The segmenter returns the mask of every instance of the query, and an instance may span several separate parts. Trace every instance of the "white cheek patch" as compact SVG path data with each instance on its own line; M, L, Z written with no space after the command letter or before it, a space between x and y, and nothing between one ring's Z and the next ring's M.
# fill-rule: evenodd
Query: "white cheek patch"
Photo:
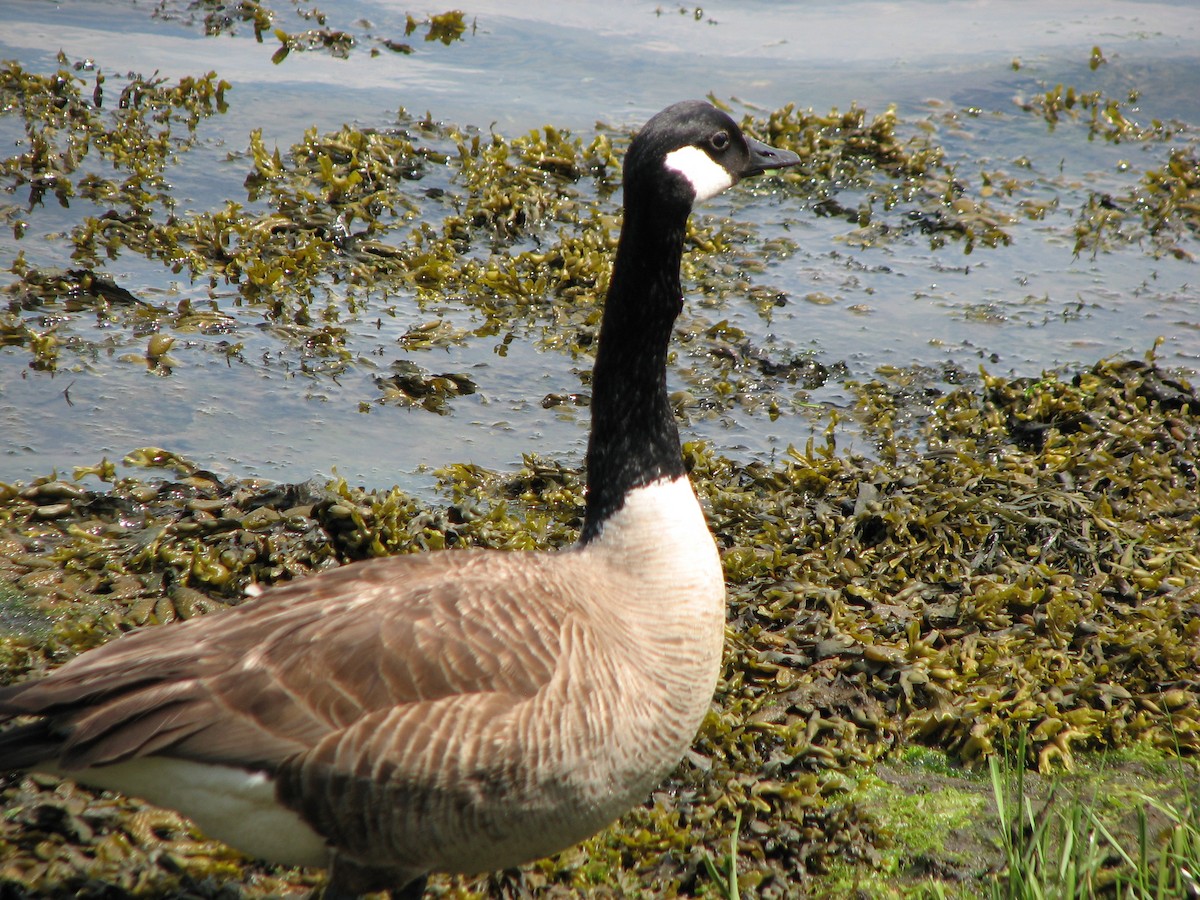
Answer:
M715 196L730 187L735 181L725 168L711 159L707 153L695 146L685 146L669 153L665 158L666 167L683 175L694 188L697 203Z

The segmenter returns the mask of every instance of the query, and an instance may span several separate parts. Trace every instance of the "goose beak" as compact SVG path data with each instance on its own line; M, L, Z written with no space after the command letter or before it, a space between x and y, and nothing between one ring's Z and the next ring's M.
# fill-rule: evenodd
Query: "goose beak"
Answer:
M747 136L745 139L750 155L745 168L741 175L747 177L759 174L769 170L780 169L797 165L800 161L800 157L791 151L775 148Z

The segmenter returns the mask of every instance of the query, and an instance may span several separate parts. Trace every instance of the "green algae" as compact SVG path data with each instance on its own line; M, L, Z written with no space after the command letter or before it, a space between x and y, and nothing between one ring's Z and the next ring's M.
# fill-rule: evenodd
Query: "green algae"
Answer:
M1065 123L1085 128L1087 141L1099 138L1113 144L1162 144L1166 157L1159 166L1148 166L1138 181L1118 191L1090 191L1075 223L1075 254L1107 252L1122 244L1145 243L1154 256L1168 255L1191 260L1195 256L1185 245L1200 232L1200 164L1197 160L1195 131L1183 122L1141 118L1136 111L1141 93L1135 88L1129 88L1124 98L1111 96L1101 88L1085 89L1059 83L1034 92L1029 98L1018 101L1023 111L1042 116L1051 130ZM1093 47L1089 67L1093 73L1108 62L1099 47ZM1124 159L1117 164L1121 172L1132 168Z
M407 13L403 35L380 33L370 21L362 18L339 26L332 24L330 12L301 0L289 3L260 0L240 0L236 3L219 0L195 0L191 2L176 0L159 0L153 14L158 19L193 24L198 20L206 36L236 35L248 28L260 45L268 34L280 42L270 57L276 65L283 63L292 52L323 51L336 58L346 58L354 51L367 47L372 56L380 55L384 50L407 55L414 54L415 48L404 39L423 31L423 42L438 42L446 46L464 39L468 27L462 10L452 10L419 18ZM291 32L282 27L285 20L299 25L301 30ZM329 8L335 16L339 9L334 5Z
M860 108L820 115L789 105L768 115L765 123L745 122L751 131L762 130L768 141L799 153L802 163L782 176L816 198L814 209L820 215L843 218L857 227L843 239L854 247L878 246L915 233L926 235L932 249L951 241L961 241L964 253L971 253L978 244L989 248L1010 243L1010 215L994 207L983 192L973 193L943 149L921 131L906 137L900 130L900 120L894 108L872 118Z
M108 76L91 62L71 63L60 53L58 70L53 75L38 75L11 61L0 65L0 109L20 116L25 126L25 151L0 160L0 176L9 192L28 187L28 211L42 204L50 194L65 208L75 197L112 205L111 214L133 216L152 206L175 207L163 173L168 164L192 145L200 121L227 109L225 94L230 86L212 72L200 77L186 77L174 83L160 77L128 76L116 97L105 98ZM105 176L85 164L93 153L123 177L120 181ZM4 213L17 233L25 228L11 206Z
M448 326L458 344L500 339L495 351L502 355L515 330L535 331L539 347L575 358L591 356L618 226L619 157L629 135L600 125L594 134L578 135L550 126L510 138L400 112L392 128L346 128L323 134L311 129L286 152L251 132L246 151L230 155L230 165L245 165L245 201L228 200L218 209L185 214L152 197L114 193L108 210L84 217L69 233L76 269L32 266L21 252L10 267L9 312L0 316L0 340L28 350L33 368L50 371L111 348L127 332L227 336L218 345L200 345L239 360L247 318L264 317L291 364L306 374L333 378L366 368L354 341L367 317L394 316L402 304L439 308L449 296L476 317L470 330ZM682 273L699 301L681 318L679 370L687 384L676 405L685 420L713 418L735 408L773 418L805 408L808 393L839 374L839 366L754 345L741 328L707 312L746 295L764 320L791 298L769 283L765 256L787 257L796 247L785 235L762 236L742 221L696 215L690 225ZM939 152L926 143L914 149L901 142L893 112L871 119L861 110L821 117L789 107L759 120L746 116L748 130L804 152L807 169L790 181L770 180L755 191L806 190L828 178L869 189L878 204L934 173L938 184L921 191L922 203L940 205L947 171L934 165ZM131 252L159 262L209 293L207 301L189 297L175 307L137 297L104 271ZM372 375L378 393L357 398L358 408L414 400ZM78 333L72 324L86 311L108 326L98 343ZM465 392L454 387L416 405L446 413ZM440 345L414 336L399 343L406 354ZM141 341L119 358L144 363ZM100 116L81 102L79 118ZM966 225L948 230L976 239ZM170 364L150 367L161 375L175 370Z
M411 44L389 36L374 34L369 21L360 20L346 30L330 27L325 13L296 3L296 11L302 19L313 21L318 27L292 33L277 27L273 29L273 35L281 44L270 57L276 65L283 63L292 52L323 51L335 58L347 58L357 48L365 44L370 47L370 55L378 55L384 50L407 55L416 52ZM467 29L464 13L460 10L452 10L418 19L411 14L406 15L404 37L409 37L424 28L424 42L439 42L446 46L464 39ZM261 43L263 34L269 24L275 20L275 13L256 3L244 9L243 17L252 22L256 39Z
M141 363L150 330L167 336L220 335L225 339L189 346L240 360L246 328L265 320L282 364L318 378L360 373L367 388L351 401L362 410L399 398L380 385L363 343L369 326L413 307L441 311L448 298L472 317L471 328L445 323L458 347L490 342L501 355L515 335L534 334L537 347L576 359L590 356L619 222L619 159L629 135L605 125L579 135L550 125L512 137L400 111L390 127L308 131L290 148L268 146L256 130L225 164L240 171L246 195L209 210L181 211L163 185L202 130L206 119L226 109L226 85L212 74L168 84L152 77L107 75L94 64L63 61L54 76L34 76L12 63L4 72L14 101L5 108L44 149L4 159L0 175L9 190L28 190L31 204L59 194L64 202L88 199L68 236L73 268L46 267L18 251L3 287L9 310L0 313L0 343L28 351L32 368L52 372L120 345L120 359ZM1043 196L1065 189L1047 174L1000 168L969 174L939 142L939 135L983 113L942 108L923 120L859 109L821 114L790 105L767 113L740 113L747 131L800 153L804 165L746 187L746 191L800 200L814 215L846 219L842 240L856 249L926 239L933 248L956 242L965 253L1007 244L1023 222L1044 223L1058 203ZM714 418L733 410L769 418L806 409L808 393L841 374L834 365L756 345L728 319L728 301L747 297L763 321L796 299L772 284L768 259L792 256L798 247L786 233L763 234L743 221L698 214L690 224L683 271L689 294L697 297L680 322L676 372L687 383L676 406L687 419ZM1149 252L1186 257L1195 234L1195 136L1179 124L1167 162L1147 168L1122 202L1094 193L1067 229L1078 253L1144 241ZM191 281L193 294L176 307L136 295L107 270L133 253ZM88 101L86 76L100 89L137 100L121 113ZM35 213L11 205L4 210L19 241ZM1153 127L1135 129L1126 115L1124 140L1162 143ZM401 359L438 345L413 337L400 343ZM101 152L121 178L84 164ZM81 331L83 312L95 313L103 333ZM464 392L446 391L434 408L445 413ZM62 100L68 115L44 115ZM1074 99L1063 117L1083 108ZM981 303L977 315L996 314Z

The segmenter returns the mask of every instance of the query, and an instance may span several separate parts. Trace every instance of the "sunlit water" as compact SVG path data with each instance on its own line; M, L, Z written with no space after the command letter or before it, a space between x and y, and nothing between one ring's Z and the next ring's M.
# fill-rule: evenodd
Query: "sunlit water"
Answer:
M790 103L820 111L857 104L876 114L893 105L911 130L926 120L967 181L996 169L1056 185L1061 206L1044 222L1017 222L1011 246L965 254L954 242L934 251L921 236L866 249L847 242L847 221L819 217L805 203L778 197L722 197L704 212L733 214L797 241L797 253L774 262L761 280L786 292L790 301L765 320L749 303L702 311L710 319L726 318L746 331L752 342L783 355L803 352L828 365L844 361L852 379L869 380L881 366L978 369L1023 375L1084 365L1113 354L1144 355L1160 337L1159 361L1188 369L1200 368L1200 295L1196 263L1131 247L1076 258L1066 233L1090 187L1129 184L1117 169L1161 166L1168 150L1160 143L1113 145L1068 122L1055 129L1013 103L1057 83L1084 85L1123 99L1133 87L1140 95L1130 114L1200 125L1200 19L1193 2L775 3L706 4L701 15L654 3L565 4L484 2L466 9L476 27L458 44L421 46L410 56L354 52L344 61L312 51L271 64L272 47L245 36L205 38L198 23L152 17L155 4L4 2L0 2L0 55L41 73L55 70L60 49L71 60L92 59L105 70L180 77L214 70L233 85L228 113L203 123L201 141L170 174L181 209L215 209L227 198L245 200L245 160L226 160L259 127L268 146L289 147L309 128L386 127L400 108L512 136L549 122L586 133L596 121L632 128L670 101L709 94L766 110ZM136 446L162 445L217 471L293 481L337 470L353 482L421 488L428 468L461 460L505 469L530 451L578 461L585 442L586 410L542 407L544 395L579 390L578 361L539 351L536 333L519 334L505 357L478 342L419 360L428 369L470 373L480 392L454 401L451 416L374 404L372 349L388 347L410 325L433 318L429 310L403 310L380 331L360 322L354 343L361 362L337 380L315 377L272 360L278 345L256 312L238 310L243 359L230 362L204 339L182 341L172 352L182 368L165 378L121 359L128 347L65 363L54 376L28 368L28 352L0 347L0 480L18 480L122 456ZM766 456L808 439L824 425L800 413L776 419L732 413L690 423L685 430L736 456ZM71 266L65 241L56 238L78 215L51 203L33 214L26 238L0 235L0 270L21 251L32 266ZM151 304L208 295L160 266L127 253L106 271ZM404 8L356 1L337 5L338 24L370 20L372 33L403 36ZM0 116L4 154L15 152L19 124ZM810 398L834 405L849 402L840 382ZM1109 62L1094 72L1087 63L1097 44ZM444 309L443 314L470 326L471 313ZM825 306L804 301L814 291L833 299Z

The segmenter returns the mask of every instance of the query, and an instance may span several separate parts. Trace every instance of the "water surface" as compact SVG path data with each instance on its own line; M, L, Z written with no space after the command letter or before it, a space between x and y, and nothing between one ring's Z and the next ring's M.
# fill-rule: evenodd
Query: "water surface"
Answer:
M91 60L114 78L127 70L175 79L214 70L231 84L229 112L201 123L198 143L168 174L181 211L215 210L228 199L246 200L244 151L253 128L284 151L310 128L388 128L400 107L445 121L513 136L548 123L587 134L597 121L628 129L673 100L709 94L748 109L862 107L877 115L892 105L908 133L933 135L965 183L978 187L982 173L1007 173L1023 182L1016 198L1053 204L1043 221L1013 221L1011 245L965 253L960 242L934 249L920 232L874 246L858 246L845 219L820 216L805 197L728 195L705 207L705 215L731 215L796 242L796 252L773 259L761 280L789 298L766 318L750 302L695 303L690 313L740 327L750 342L782 357L803 354L846 373L801 398L828 408L852 403L846 380L868 381L883 371L991 371L1029 375L1081 366L1113 354L1144 355L1160 338L1159 361L1193 371L1200 366L1200 316L1195 235L1183 237L1180 256L1156 255L1144 241L1076 256L1071 228L1092 190L1127 191L1143 171L1162 165L1172 146L1193 146L1200 117L1200 19L1191 3L1095 2L727 3L694 9L635 2L580 4L481 2L467 8L468 32L450 47L413 38L414 54L371 54L366 39L345 60L312 51L272 64L273 36L258 44L248 27L210 38L184 6L3 0L0 56L39 72L54 72L60 50L70 61ZM355 363L335 379L299 369L262 311L238 307L231 288L217 295L246 350L232 362L211 337L185 336L171 352L181 365L165 378L123 358L146 337L111 335L110 350L65 357L55 373L35 371L21 348L0 347L0 480L20 480L120 456L141 445L163 445L217 471L292 481L336 471L366 486L426 485L428 467L456 460L507 469L531 452L581 460L587 425L586 410L541 405L546 394L578 392L588 361L546 351L537 328L518 329L502 357L487 340L414 356L426 368L469 373L480 390L454 401L450 416L378 404L374 377L406 328L439 317L467 328L479 325L470 311L404 305L385 322L370 309L350 324ZM1180 121L1174 141L1112 142L1090 135L1083 122L1062 121L1055 127L1019 105L1060 82L1122 99L1127 117ZM738 410L691 418L685 429L731 455L766 457L823 431L826 418L792 410L778 418ZM88 209L47 204L30 212L26 236L0 235L0 271L22 253L30 266L72 266L64 234ZM106 274L150 304L208 299L210 289L131 253L107 263ZM359 35L403 38L405 10L387 3L339 3L330 24ZM60 328L99 346L100 323L66 314ZM0 140L7 154L22 146L19 121L0 116ZM276 22L292 32L306 27L282 4ZM1088 63L1098 45L1106 61L1094 69Z

